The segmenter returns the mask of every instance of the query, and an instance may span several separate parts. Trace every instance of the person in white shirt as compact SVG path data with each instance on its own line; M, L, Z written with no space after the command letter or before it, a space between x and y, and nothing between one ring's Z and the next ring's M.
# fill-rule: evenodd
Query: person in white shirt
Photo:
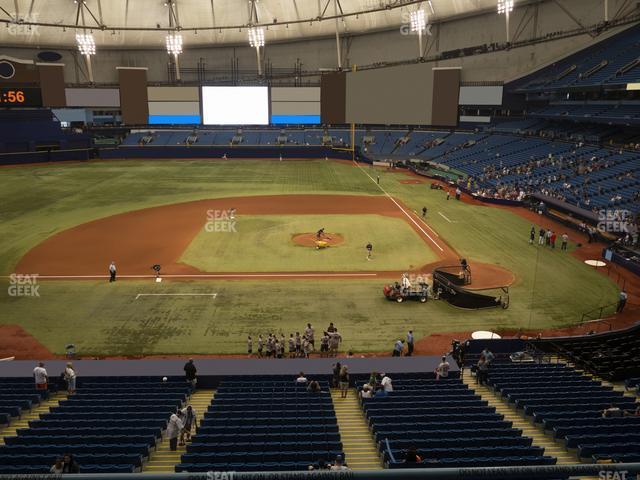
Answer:
M437 366L436 371L436 378L438 379L443 378L447 378L449 373L450 368L450 364L447 361L445 356L443 356L442 359L441 363Z
M384 373L380 374L382 375L381 385L383 388L386 393L393 392L392 379L389 377Z
M363 388L360 393L361 398L365 399L366 398L372 398L372 393L371 389L369 385L364 385Z
M412 356L412 355L414 348L414 340L413 331L409 330L406 337L407 349L406 356Z
M112 261L109 266L110 282L115 282L116 280L116 266L114 261Z
M170 451L176 451L179 437L184 427L181 417L183 416L182 411L178 410L176 413L172 414L169 420L167 428L167 436L169 439Z
M68 394L73 394L76 390L76 379L77 375L75 370L71 362L66 364L66 367L63 373L65 381L66 381L67 385Z
M307 383L308 381L309 380L305 377L303 372L300 372L300 373L297 379L296 378L296 383Z
M47 390L48 386L48 375L43 362L39 362L38 366L34 368L33 373L35 384L36 389L41 390Z
M337 455L334 463L331 467L330 470L337 470L341 471L350 469L344 464L344 462L343 458L341 455Z

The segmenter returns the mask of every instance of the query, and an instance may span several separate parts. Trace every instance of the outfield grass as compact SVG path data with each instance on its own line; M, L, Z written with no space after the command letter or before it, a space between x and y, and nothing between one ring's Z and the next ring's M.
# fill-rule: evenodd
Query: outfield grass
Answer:
M412 326L418 336L434 332L505 328L541 329L566 326L578 322L583 312L616 301L617 287L606 278L567 253L528 245L529 222L505 210L446 201L444 193L422 185L401 184L404 175L375 170L381 177L381 186L413 209L429 208L427 221L459 254L476 261L498 264L516 273L517 280L510 290L512 304L508 310L461 311L441 302L397 305L382 298L381 281L230 281L164 282L160 285L149 282L41 282L40 297L10 297L5 282L0 285L0 324L20 324L52 350L62 354L65 343L76 342L81 353L121 355L161 353L243 353L245 334L275 330L285 333L300 329L308 320L320 326L334 320L342 329L346 346L359 351L388 350L393 339ZM295 193L381 194L374 181L352 166L330 161L281 162L243 161L129 161L25 167L3 169L0 178L0 272L6 275L26 251L53 233L94 219L139 208L213 197ZM135 301L135 294L156 289L166 292L218 292L216 300L175 297L143 297ZM385 231L391 241L396 231Z
M361 271L405 270L417 267L436 261L437 257L405 220L377 215L305 215L301 216L265 215L239 215L234 226L236 231L214 232L203 228L181 257L180 261L206 272L260 272ZM326 227L326 232L340 234L344 239L344 244L321 250L295 244L291 238L297 234L314 232L321 226ZM375 249L372 259L367 261L365 246L370 241Z

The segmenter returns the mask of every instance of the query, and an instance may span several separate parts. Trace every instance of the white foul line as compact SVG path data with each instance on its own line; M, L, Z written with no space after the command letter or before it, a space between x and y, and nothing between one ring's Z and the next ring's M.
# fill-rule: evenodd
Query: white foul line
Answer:
M217 293L138 293L135 298L136 300L143 296L209 296L213 299L217 298Z
M316 278L351 277L376 277L379 273L297 273L294 272L290 273L264 273L244 274L240 273L203 274L169 274L161 275L161 278L262 278L299 278L303 277ZM109 275L39 275L37 279L100 279L109 278ZM130 279L139 279L156 278L156 275L117 275L119 279L125 278ZM11 278L8 274L0 278Z
M458 223L456 222L451 220L447 217L441 212L438 212L438 214L448 222L451 223Z
M374 178L369 175L358 163L354 161L357 167L371 179L385 195L388 198L395 204L424 235L442 252L444 251L442 247L428 234L400 204L379 185Z

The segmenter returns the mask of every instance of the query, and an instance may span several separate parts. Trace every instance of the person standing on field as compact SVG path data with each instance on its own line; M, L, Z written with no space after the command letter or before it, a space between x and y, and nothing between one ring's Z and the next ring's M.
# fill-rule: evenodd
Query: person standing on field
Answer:
M412 356L412 355L414 348L414 338L412 330L409 330L406 337L407 349L407 351L405 356Z
M566 232L562 234L561 239L561 250L563 251L567 251L568 240L568 236Z
M425 205L422 209L422 217L425 218L426 218L427 212L427 208Z
M109 266L109 272L110 278L109 282L115 282L116 280L116 266L114 261L112 261Z
M530 233L529 244L533 244L534 243L536 231L535 226L532 225L531 228Z
M545 229L541 227L539 231L539 237L538 244L542 246L544 245L545 241L546 233Z
M367 256L367 260L371 260L372 254L372 249L373 247L371 243L370 242L366 244Z

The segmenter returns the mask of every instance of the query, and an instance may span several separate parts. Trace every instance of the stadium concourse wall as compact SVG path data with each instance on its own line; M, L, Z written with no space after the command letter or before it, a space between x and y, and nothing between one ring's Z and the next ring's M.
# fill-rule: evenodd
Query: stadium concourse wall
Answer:
M0 165L14 165L40 163L90 160L96 152L92 149L64 149L62 150L51 150L27 152L0 153Z

